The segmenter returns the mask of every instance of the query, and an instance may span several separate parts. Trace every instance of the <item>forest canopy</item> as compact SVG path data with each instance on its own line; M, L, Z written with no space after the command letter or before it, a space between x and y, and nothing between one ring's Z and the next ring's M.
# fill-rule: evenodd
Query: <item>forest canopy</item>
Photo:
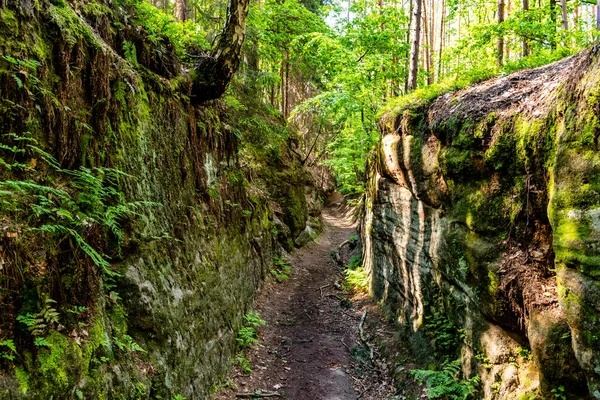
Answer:
M358 195L364 190L363 170L366 155L380 136L378 121L384 109L409 101L425 101L443 92L520 69L540 66L573 54L588 46L598 38L600 23L600 5L588 0L520 0L412 0L406 1L363 0L357 1L281 0L251 1L241 67L233 87L244 87L277 114L286 119L297 136L291 145L307 164L319 163L330 166L336 175L343 194ZM190 52L209 49L217 38L226 16L227 4L224 0L153 0L152 5L141 0L137 4L139 18L152 35L170 37L184 61ZM230 88L229 101L236 97Z

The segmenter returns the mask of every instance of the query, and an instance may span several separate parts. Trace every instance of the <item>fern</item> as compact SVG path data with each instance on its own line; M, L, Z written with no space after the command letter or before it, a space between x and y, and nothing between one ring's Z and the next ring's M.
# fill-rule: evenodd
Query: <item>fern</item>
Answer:
M427 387L427 395L429 399L446 398L453 400L462 400L466 399L471 395L475 393L481 382L479 375L467 380L461 380L458 378L462 373L459 359L451 362L443 362L441 371L431 370L414 370L410 371L414 378L422 384L425 383Z
M28 313L24 315L19 315L17 318L18 321L26 325L31 334L35 337L40 337L52 326L59 323L59 313L53 306L57 301L46 297L40 311L34 314Z
M160 205L158 203L139 201L127 202L123 193L118 190L120 179L133 177L121 171L111 168L91 168L81 167L77 170L62 169L55 158L36 146L37 142L26 133L24 137L12 133L3 135L13 141L14 145L3 145L0 149L13 153L30 152L33 156L38 156L58 173L60 177L66 178L66 184L45 184L29 180L0 182L0 206L8 212L22 213L29 208L29 213L21 215L29 227L23 230L30 232L43 232L58 243L71 237L74 250L79 249L90 258L92 262L109 276L118 275L110 270L109 258L91 243L88 236L92 226L100 227L103 234L115 237L117 255L122 258L121 247L124 238L123 223L127 220L141 217L143 209ZM0 158L0 164L9 165L4 160Z
M15 358L17 353L15 344L14 344L13 340L7 339L9 340L4 340L0 341L0 349L3 348L7 348L7 350L0 351L0 359L5 359L9 361L13 361Z

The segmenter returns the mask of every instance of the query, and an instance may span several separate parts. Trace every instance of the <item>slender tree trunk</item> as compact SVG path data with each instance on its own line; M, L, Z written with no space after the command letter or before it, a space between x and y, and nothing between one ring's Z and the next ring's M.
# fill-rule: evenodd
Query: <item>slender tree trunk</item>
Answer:
M286 53L285 72L285 95L286 101L285 105L284 118L287 119L289 115L290 108L290 95L289 86L290 88L289 79L289 75L290 65L289 60L287 55Z
M525 38L523 38L522 43L522 57L524 57L528 56L530 52L529 47L528 40ZM527 12L529 11L529 0L522 0L522 6L524 11Z
M562 23L562 27L565 31L569 29L568 25L567 6L566 0L561 0L561 5Z
M438 69L437 78L440 82L442 75L442 58L444 42L445 26L446 11L445 0L442 0L442 10L440 24L439 50L438 55Z
M210 55L201 56L191 73L192 83L192 100L201 102L218 98L224 93L239 66L242 47L245 36L246 21L249 7L249 0L229 0L226 23L215 47Z
M511 52L510 43L511 43L510 38L510 34L507 41L505 41L505 45L504 46L505 50L505 54L504 61L506 62L510 61L510 56ZM511 12L511 8L512 4L511 0L506 0L506 8L505 19L510 18Z
M429 70L428 79L428 84L433 84L435 77L434 59L435 51L434 53L435 45L435 8L434 1L430 0L430 23L429 34L428 61L428 72Z
M596 29L599 30L600 30L600 0L597 0L597 4L595 8L596 10Z
M497 47L497 65L501 68L503 64L504 46L504 38L501 33L501 35L498 40ZM504 9L505 5L504 0L498 0L497 5L497 14L498 24L502 24L504 21Z
M176 0L175 3L175 17L180 21L185 21L189 19L190 9L189 4L189 0Z
M421 14L422 0L414 0L415 2L413 16L413 23L414 27L410 55L410 63L407 88L409 92L417 88L417 78L419 62L419 46L420 42L421 20Z
M423 66L427 73L427 84L430 85L431 83L431 72L430 47L430 34L428 14L429 8L426 0L421 0L423 1L422 10L423 22L422 20L423 32L424 35L423 40L422 52L423 58L422 57Z
M281 112L285 119L286 100L285 81L285 58L282 58L281 66L280 69L281 91Z
M556 0L551 0L549 1L550 13L550 17L552 28L551 39L550 37L551 44L551 48L554 49L556 48L556 17L557 19L556 12Z
M406 34L406 43L411 43L412 32L413 26L412 27L413 21L413 12L414 8L413 5L413 1L409 1L409 14L411 17L408 22L408 28ZM405 66L405 74L406 72L404 83L404 93L407 94L408 90L411 60L410 54L406 57Z

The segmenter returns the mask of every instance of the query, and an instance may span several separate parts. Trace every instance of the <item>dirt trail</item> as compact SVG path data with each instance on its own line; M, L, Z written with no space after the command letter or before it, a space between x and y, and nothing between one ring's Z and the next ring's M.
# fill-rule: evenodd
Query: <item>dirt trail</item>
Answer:
M387 376L383 362L377 368L371 360L368 367L357 355L362 345L358 334L362 309L374 305L353 304L345 298L350 295L338 289L343 279L342 270L336 263L332 253L355 232L355 224L338 209L329 208L323 212L324 231L314 242L294 253L289 260L293 268L292 276L284 282L267 284L257 300L256 309L268 324L260 331L260 343L254 346L246 355L252 364L253 373L246 377L238 370L234 371L231 381L236 384L218 391L214 399L218 400L238 398L239 394L259 391L281 393L285 399L312 400L328 400L385 399L393 395L391 381ZM373 373L378 375L374 380Z

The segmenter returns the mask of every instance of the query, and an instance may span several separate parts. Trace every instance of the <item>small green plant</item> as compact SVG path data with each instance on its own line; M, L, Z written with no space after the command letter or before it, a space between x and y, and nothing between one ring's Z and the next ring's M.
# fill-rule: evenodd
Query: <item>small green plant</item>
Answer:
M255 328L251 327L242 327L238 332L237 341L242 348L250 348L253 344L258 343L257 334Z
M185 400L187 399L180 394L178 394L174 396L172 400Z
M110 262L104 251L90 241L92 236L96 241L98 232L115 244L112 249L116 256L121 257L121 247L124 237L123 222L141 216L139 211L149 206L159 206L158 203L138 201L127 202L123 193L117 189L119 181L133 177L118 170L110 168L89 168L81 167L77 170L62 169L56 159L38 147L36 142L27 131L23 136L12 133L4 135L8 142L0 149L25 160L32 159L28 164L10 163L2 158L0 164L29 171L34 179L12 181L8 180L0 182L0 206L13 221L23 224L23 232L34 232L38 236L56 244L66 242L71 244L75 257L80 250L108 275L119 275L110 270ZM56 173L56 177L45 177L39 178L32 166L39 165L38 159L44 162Z
M42 305L40 312L32 314L33 313L28 313L17 316L17 321L27 326L28 329L32 336L39 338L41 336L49 329L59 322L59 312L52 306L57 302L47 297L45 297L43 307Z
M553 393L555 399L562 400L567 400L566 391L564 386L560 386L551 390L551 393Z
M238 334L236 339L239 345L243 348L250 348L253 344L258 343L257 332L257 328L266 324L266 321L261 319L259 313L255 312L250 312L244 316L244 325L239 329Z
M17 353L15 344L14 344L13 340L7 339L9 340L6 340L0 341L0 359L5 359L9 361L13 361L15 358Z
M527 361L532 361L533 357L532 353L530 349L525 347L519 347L517 351L519 356L522 358Z
M426 312L424 326L426 334L433 344L436 351L435 356L446 355L454 355L465 334L463 329L458 329L454 323L449 319L447 313L444 312L444 306L440 299L436 299L437 308L428 307L429 312Z
M483 353L478 353L475 357L480 363L482 367L488 369L492 367L492 364L489 358Z
M370 278L362 266L355 269L346 269L344 272L346 276L345 283L348 288L356 290L360 292L368 293L369 289L370 282Z
M251 327L258 328L267 324L266 321L261 318L259 313L257 312L249 312L244 316L244 320L246 325Z
M124 41L123 45L123 49L125 58L126 59L134 66L138 66L137 54L137 50L136 49L135 44L129 41Z
M46 347L51 348L52 346L52 345L50 342L49 343L45 337L36 337L34 340L34 345L37 347Z
M247 358L242 355L239 355L236 359L237 362L240 368L244 374L249 375L253 372L252 368L251 367L250 362Z
M274 268L270 272L278 281L282 281L288 279L292 268L285 260L278 256L274 256Z
M360 256L352 256L349 261L347 265L347 269L352 269L352 270L356 269L360 267L362 263L362 257Z
M68 313L74 314L78 316L87 311L87 307L83 306L74 306L71 308L66 310L67 314Z
M459 359L451 362L443 362L441 370L411 370L410 373L414 378L422 384L425 383L427 387L427 397L430 399L437 399L464 400L476 392L481 382L481 378L477 375L470 379L464 380L459 379L462 373Z
M132 337L128 335L124 335L120 338L114 337L113 340L116 346L122 351L127 351L132 352L136 351L141 352L146 352L146 350L144 349L135 342L134 342Z
M222 388L226 388L237 389L238 387L238 386L231 378L227 378L220 386Z

